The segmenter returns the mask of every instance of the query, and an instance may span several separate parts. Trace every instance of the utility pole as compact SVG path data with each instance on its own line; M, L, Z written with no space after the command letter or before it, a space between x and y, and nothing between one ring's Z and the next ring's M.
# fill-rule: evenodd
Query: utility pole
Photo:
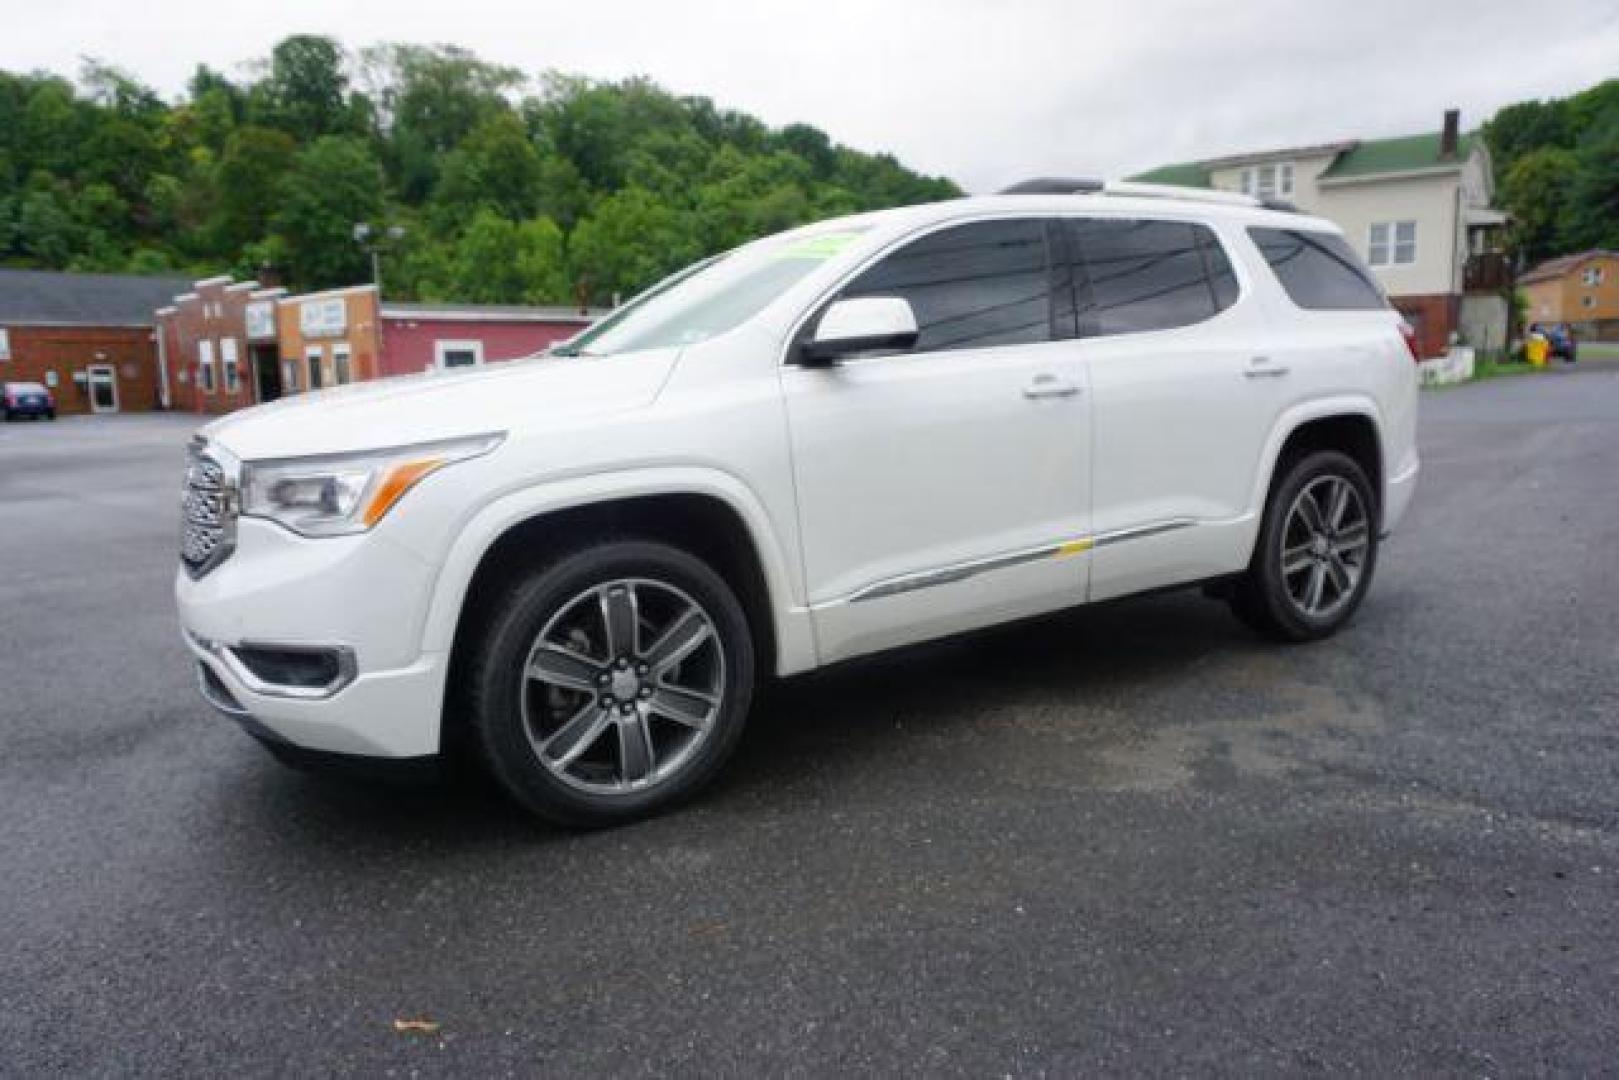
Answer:
M368 252L371 262L373 282L380 298L382 290L382 285L380 255L384 249L398 244L405 234L404 228L398 225L374 229L370 223L359 222L354 224L352 232L354 240Z

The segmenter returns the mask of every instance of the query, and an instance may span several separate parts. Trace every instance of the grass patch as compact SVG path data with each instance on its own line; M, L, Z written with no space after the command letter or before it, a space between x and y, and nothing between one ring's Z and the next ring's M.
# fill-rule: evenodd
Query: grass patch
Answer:
M1525 361L1505 360L1480 360L1475 363L1473 381L1480 381L1495 378L1535 374L1545 370L1545 367L1538 367Z

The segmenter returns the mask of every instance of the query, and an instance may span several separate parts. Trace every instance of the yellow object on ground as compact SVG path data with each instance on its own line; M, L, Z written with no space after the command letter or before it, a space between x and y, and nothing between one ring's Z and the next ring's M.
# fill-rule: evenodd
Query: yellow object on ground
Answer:
M1547 362L1549 350L1549 341L1545 338L1538 335L1532 335L1525 344L1525 355L1529 363L1536 366L1544 366Z

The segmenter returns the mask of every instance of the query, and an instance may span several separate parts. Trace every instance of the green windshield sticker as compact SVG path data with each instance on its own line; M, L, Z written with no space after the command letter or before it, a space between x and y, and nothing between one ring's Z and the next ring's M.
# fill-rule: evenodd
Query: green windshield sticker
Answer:
M826 260L840 253L861 234L857 232L831 232L812 236L801 239L784 248L776 254L776 259L805 259Z

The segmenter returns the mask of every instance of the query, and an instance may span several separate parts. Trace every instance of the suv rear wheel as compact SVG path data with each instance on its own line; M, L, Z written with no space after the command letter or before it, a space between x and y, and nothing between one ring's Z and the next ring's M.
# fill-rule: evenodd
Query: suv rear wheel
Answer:
M470 658L472 738L493 775L512 796L533 812L564 825L595 827L614 824L662 810L696 792L714 776L735 747L748 713L754 678L754 651L747 619L732 589L708 565L680 550L652 542L612 540L575 552L531 573L512 590Z
M1251 565L1231 596L1234 610L1245 623L1267 635L1289 641L1311 641L1330 636L1348 621L1367 593L1376 564L1378 546L1374 497L1364 471L1351 457L1336 451L1316 451L1294 461L1272 486Z

